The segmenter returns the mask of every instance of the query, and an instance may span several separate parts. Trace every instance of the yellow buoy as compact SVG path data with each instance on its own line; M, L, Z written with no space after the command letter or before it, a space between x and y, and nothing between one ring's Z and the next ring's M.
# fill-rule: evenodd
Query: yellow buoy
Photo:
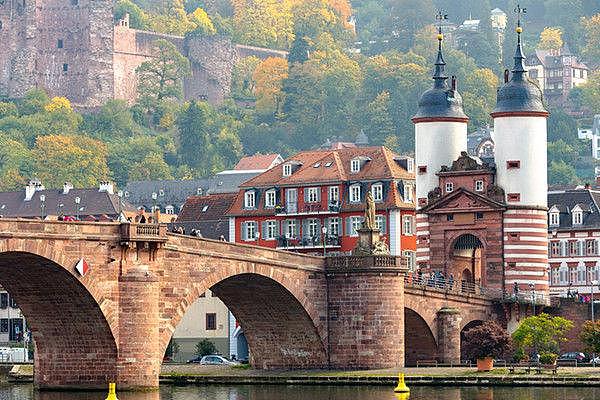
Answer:
M409 400L410 394L411 393L395 393L394 395L397 400Z
M106 400L118 400L116 394L116 384L114 383L109 383L109 390Z
M404 375L403 373L399 373L398 384L396 388L395 387L394 392L399 393L408 393L411 391L405 383L404 379Z

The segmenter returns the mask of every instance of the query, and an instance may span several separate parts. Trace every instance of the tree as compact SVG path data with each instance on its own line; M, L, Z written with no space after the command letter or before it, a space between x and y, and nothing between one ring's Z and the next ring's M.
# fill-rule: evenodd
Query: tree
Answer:
M293 21L290 1L270 0L254 0L250 2L243 0L232 1L234 11L233 24L235 28L234 35L234 39L240 43L258 46L268 47L287 48L293 39Z
M33 173L43 182L46 187L53 188L61 187L67 180L77 187L89 187L96 186L99 181L107 179L109 174L107 163L107 149L105 143L83 136L48 135L38 137L32 152L33 166Z
M389 110L391 97L389 92L385 91L377 95L374 100L370 102L367 106L364 114L365 118L363 125L364 131L370 139L373 144L383 144L390 137L396 134L394 123Z
M260 63L254 71L252 78L255 83L254 93L256 97L256 109L259 113L266 114L277 114L281 112L284 100L283 83L288 76L289 69L287 60L277 57L269 57Z
M120 187L124 185L130 180L134 180L130 177L130 173L135 170L138 177L144 175L142 168L143 165L147 165L151 163L157 163L157 158L162 158L165 152L164 148L160 146L155 138L146 136L133 136L135 137L124 138L112 141L108 147L108 157L107 162L111 172L111 176ZM167 174L161 172L162 176ZM158 163L162 167L162 163Z
M580 86L582 95L583 103L590 111L592 114L596 114L600 113L600 71L598 71L590 74L586 83Z
M600 321L596 321L594 322L590 321L586 321L583 325L579 336L582 342L586 345L589 352L596 353L600 353Z
M572 146L566 143L561 139L555 142L549 142L547 147L548 155L548 160L549 164L558 161L562 161L569 165L573 165L576 160L578 156L576 149Z
M577 144L577 123L574 118L561 109L555 108L550 110L550 115L548 119L548 141L552 141L552 142L560 140L575 147Z
M196 10L191 13L188 17L191 23L194 25L193 32L195 34L204 36L216 34L216 30L214 25L207 13L201 8L197 8Z
M488 358L497 358L502 356L509 350L511 343L511 338L507 331L495 321L487 321L479 325L471 328L464 332L464 350L466 355L472 360Z
M211 171L211 161L209 157L210 140L211 110L209 105L203 102L191 101L184 109L178 119L178 142L179 154L181 161L196 171L201 176L207 176ZM203 149L202 153L199 149Z
M154 42L154 49L155 57L148 61L143 62L136 70L139 79L138 88L139 102L146 106L148 110L156 109L158 103L163 100L172 99L180 99L183 95L183 88L182 81L184 77L188 76L191 70L189 60L181 54L173 43L163 39L160 39Z
M128 180L138 181L139 180L168 180L173 178L169 167L161 155L154 153L155 154L150 154L140 161L132 165L128 175Z
M496 75L489 69L484 69L480 68L475 70L470 74L467 77L463 87L458 89L463 93L464 112L470 117L470 123L475 127L482 126L491 122L490 114L495 106L496 102L496 89L499 85L499 81Z
M196 355L201 356L216 354L217 352L216 345L215 347L214 343L207 339L202 339L201 341L197 343L196 348Z
M591 16L582 18L581 23L584 31L585 39L585 44L583 50L583 54L587 62L589 63L592 68L600 65L600 13Z
M236 63L233 69L231 87L231 96L236 99L254 99L254 89L255 85L253 77L255 71L257 67L262 61L256 56L250 56L243 58Z
M105 141L117 140L129 137L139 133L141 129L134 120L132 113L125 100L108 100L100 109L98 113L85 114L84 119L83 130L89 133L95 138Z
M114 19L115 23L124 18L125 14L129 14L129 27L136 29L144 30L148 29L148 17L144 11L136 4L130 0L118 0L115 5L114 14Z
M549 184L553 184L572 185L579 183L575 168L568 164L563 161L551 161L548 170L548 178Z
M546 27L540 34L540 39L537 48L544 50L560 50L563 45L562 34L562 30L557 27Z
M572 322L564 318L558 316L554 317L544 313L534 316L528 317L522 320L516 331L512 334L512 338L516 345L531 352L546 353L551 353L558 354L560 350L560 344L566 341L566 334L573 326Z

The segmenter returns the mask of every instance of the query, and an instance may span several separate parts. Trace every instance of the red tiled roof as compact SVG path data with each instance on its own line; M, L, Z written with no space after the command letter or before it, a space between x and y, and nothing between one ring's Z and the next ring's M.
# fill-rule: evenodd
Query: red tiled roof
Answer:
M256 154L251 156L246 156L240 159L234 168L234 170L265 170L271 167L273 163L281 155L277 154L266 154L264 155L260 154Z
M213 194L205 196L192 196L188 197L177 219L177 222L198 221L202 221L227 219L226 214L228 210L236 199L237 193L225 193L221 194Z

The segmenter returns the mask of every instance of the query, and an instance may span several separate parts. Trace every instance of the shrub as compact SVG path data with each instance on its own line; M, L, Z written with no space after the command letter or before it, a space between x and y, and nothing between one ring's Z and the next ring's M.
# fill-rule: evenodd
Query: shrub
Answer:
M216 354L217 350L215 346L211 341L207 339L204 339L197 343L196 348L196 354L199 356L203 356L207 355Z
M554 353L548 352L542 352L540 355L539 359L541 364L554 364L556 361L558 356Z
M580 334L580 338L582 342L586 345L588 351L595 353L600 353L600 321L593 322L591 321L586 321L583 326Z
M533 316L523 319L517 330L513 333L512 338L516 345L531 353L538 352L558 353L560 350L560 343L566 341L566 334L573 326L572 322L561 317L553 317L547 314L543 313L536 316Z
M490 357L495 358L504 354L510 346L511 342L511 338L504 328L494 321L487 321L480 325L467 330L464 334L464 342L465 354L471 359L480 359Z

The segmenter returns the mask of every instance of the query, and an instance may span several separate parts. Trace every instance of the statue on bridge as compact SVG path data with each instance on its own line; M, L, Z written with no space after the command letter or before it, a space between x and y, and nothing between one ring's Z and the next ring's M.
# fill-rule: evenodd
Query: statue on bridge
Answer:
M376 228L376 208L374 199L372 193L369 191L366 196L366 204L363 223L361 228L357 230L359 237L358 244L352 252L353 255L363 256L384 255L389 255L390 253L387 243L383 240L380 239L380 230Z
M375 219L376 209L374 199L372 193L369 191L366 196L366 207L364 217L363 229L375 230Z

